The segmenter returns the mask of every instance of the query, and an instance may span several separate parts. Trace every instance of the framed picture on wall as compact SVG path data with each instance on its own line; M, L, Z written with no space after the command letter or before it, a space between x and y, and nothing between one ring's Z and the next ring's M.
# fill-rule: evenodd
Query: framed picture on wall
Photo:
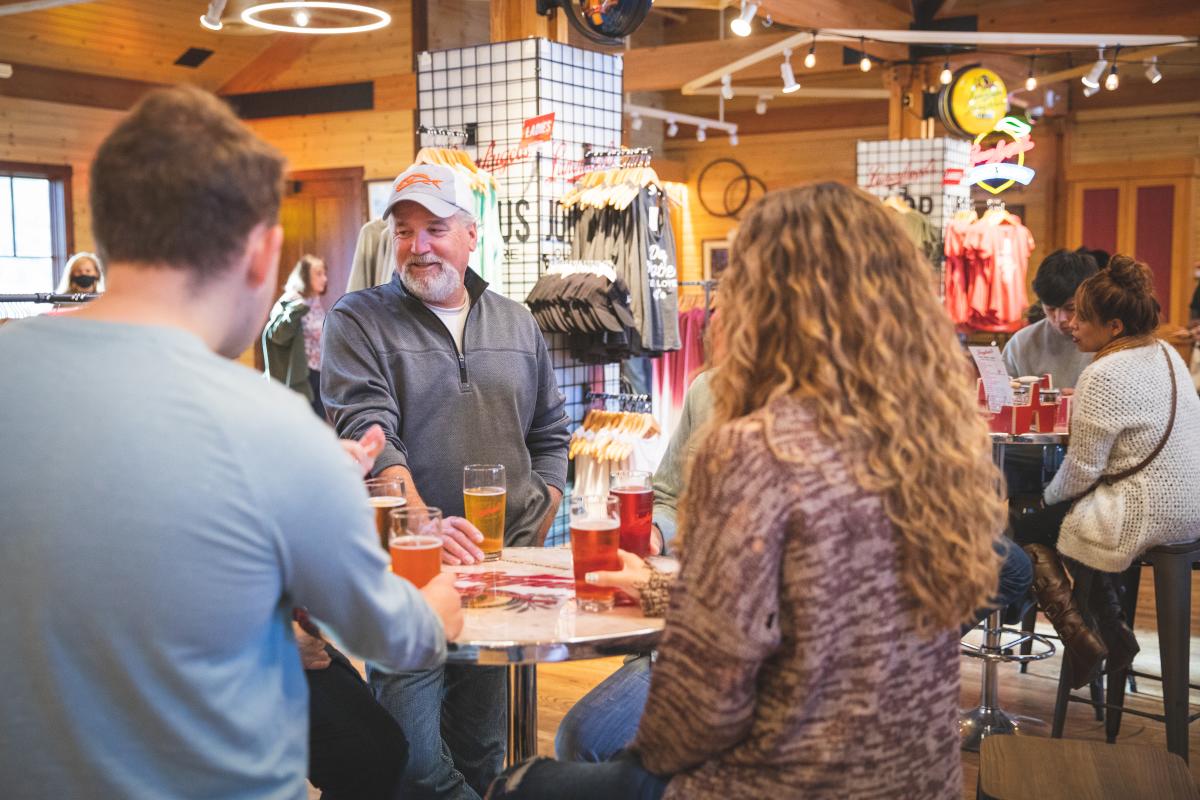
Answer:
M729 264L729 241L723 238L703 240L702 245L703 275L705 280L719 280L722 273Z
M387 201L391 194L393 179L366 180L369 219L381 219L385 210Z

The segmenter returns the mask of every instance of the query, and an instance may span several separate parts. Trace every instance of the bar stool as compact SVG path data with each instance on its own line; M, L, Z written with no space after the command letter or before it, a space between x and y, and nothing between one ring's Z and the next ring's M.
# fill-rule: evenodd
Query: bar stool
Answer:
M1129 670L1109 677L1106 707L1109 712L1106 722L1106 739L1113 744L1119 733L1122 715L1126 713L1165 722L1168 750L1186 760L1189 756L1189 725L1200 716L1189 712L1189 689L1200 687L1190 684L1189 663L1191 601L1191 578L1193 566L1200 562L1200 541L1154 547L1144 552L1139 560L1150 565L1154 572L1156 614L1160 654L1161 676ZM1123 707L1128 674L1163 682L1164 714L1153 714ZM1065 659L1061 669L1051 737L1061 738L1069 701L1088 702L1072 695L1068 663ZM1094 571L1085 568L1078 571L1074 594L1080 603L1090 595ZM1138 577L1136 569L1129 582L1132 607L1136 607ZM1131 611L1127 615L1132 626L1133 616Z
M1002 612L998 610L989 614L981 624L985 641L980 645L961 643L962 655L983 660L980 706L960 714L959 722L962 749L977 753L984 739L991 735L1019 733L1019 721L999 708L997 664L1002 663L1024 663L1048 658L1055 653L1055 646L1042 635L1004 627L1001 618ZM1014 651L1026 642L1040 646L1040 651L1023 654ZM1006 636L1016 637L1005 641Z

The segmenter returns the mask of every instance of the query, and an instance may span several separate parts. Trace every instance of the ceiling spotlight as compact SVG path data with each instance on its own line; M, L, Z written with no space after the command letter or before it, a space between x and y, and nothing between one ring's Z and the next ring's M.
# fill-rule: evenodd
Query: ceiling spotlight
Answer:
M1098 59L1088 73L1081 78L1081 82L1085 87L1098 89L1100 84L1100 79L1108 63L1104 56L1104 47L1100 46L1098 54Z
M860 61L860 70L865 73L870 71L872 67L871 59L865 51L865 39L860 39L860 48L862 53L862 57Z
M803 61L805 68L810 69L814 68L816 64L815 48L816 38L816 32L814 31L809 50Z
M765 115L767 111L768 101L770 98L766 95L760 95L755 106L755 112L759 115Z
M1024 84L1027 91L1034 91L1037 87L1038 83L1034 73L1035 56L1030 58L1029 72Z
M1157 60L1157 56L1153 56L1146 64L1145 74L1148 81L1152 84L1156 84L1162 80L1162 74L1158 67Z
M673 119L668 121L668 126L666 131L667 137L675 137L678 133L679 129L677 124Z
M211 0L205 14L200 17L200 24L207 29L214 31L219 31L224 27L221 21L221 17L227 0Z
M733 99L734 95L734 91L731 83L732 79L731 74L725 74L721 80L722 85L721 94L724 99L729 100Z
M953 74L947 59L944 63L943 68L939 76L939 80L942 85L949 85L953 79Z
M631 129L637 131L641 130L643 126L643 120L640 115L634 114L631 119Z
M1096 94L1099 90L1099 86L1085 86L1082 93L1085 98L1089 98Z
M738 135L736 131L730 133L729 138L730 145L735 147L739 144L739 140Z
M784 60L781 64L780 71L783 83L783 87L782 91L787 94L793 93L801 88L799 83L795 79L794 73L790 63L790 59L792 52L790 49L783 50Z
M697 142L702 142L706 141L707 136L705 127L698 127L696 135Z
M311 19L311 18L307 11L299 10L293 14L293 19L296 24L301 27L307 27Z
M746 37L750 35L752 31L751 23L755 16L758 8L758 3L742 1L740 14L730 24L731 31L735 34L742 37Z

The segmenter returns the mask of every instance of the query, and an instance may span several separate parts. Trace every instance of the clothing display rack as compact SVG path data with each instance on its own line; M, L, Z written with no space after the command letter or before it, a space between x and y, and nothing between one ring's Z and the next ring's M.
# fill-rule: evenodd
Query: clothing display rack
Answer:
M586 402L590 403L597 400L607 401L615 401L620 405L618 410L637 413L650 413L652 404L650 396L643 394L619 393L589 392L586 397Z
M469 122L464 129L433 127L423 125L417 126L417 134L422 135L427 135L435 137L442 137L446 139L448 147L464 147L476 145L476 137L477 125Z
M64 304L77 304L89 302L98 298L101 294L97 293L63 294L52 293L34 293L30 294L0 294L0 302L23 303Z
M711 295L715 291L719 284L719 279L709 279L698 281L679 281L679 287L698 286L703 288L704 296L705 322L707 324L711 315Z
M653 147L614 147L612 148L593 148L586 151L584 155L582 173L600 170L623 168L646 167L650 165L653 154Z

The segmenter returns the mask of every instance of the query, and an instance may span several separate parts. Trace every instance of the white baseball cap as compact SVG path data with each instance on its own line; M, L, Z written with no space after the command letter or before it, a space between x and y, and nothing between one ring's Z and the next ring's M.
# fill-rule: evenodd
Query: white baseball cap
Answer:
M414 165L402 172L392 184L392 190L383 217L388 217L396 205L403 201L416 202L440 218L446 218L461 212L473 215L474 195L466 178L461 172L450 167L441 165Z

